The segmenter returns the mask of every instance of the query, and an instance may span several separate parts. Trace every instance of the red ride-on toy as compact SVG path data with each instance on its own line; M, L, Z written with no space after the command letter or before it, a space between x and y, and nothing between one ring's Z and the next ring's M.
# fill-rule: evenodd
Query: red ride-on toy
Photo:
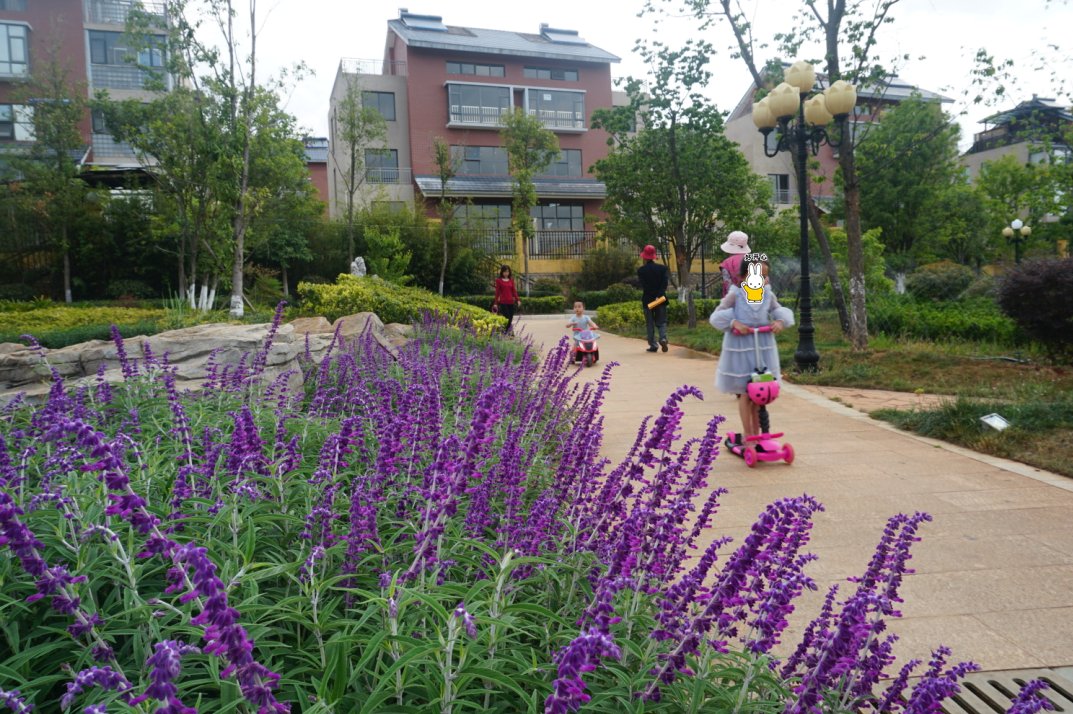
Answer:
M760 435L748 436L729 431L724 445L733 453L743 458L747 466L751 468L759 461L774 461L783 460L788 464L793 463L794 451L789 443L781 443L777 440L782 437L783 433L771 433L769 417L765 406L777 399L779 392L779 383L763 363L759 345L759 332L771 332L770 325L750 329L754 337L754 349L756 361L756 371L751 377L746 396L759 406ZM754 449L744 448L750 443L754 445Z
M599 336L595 331L590 329L580 330L575 329L573 336L575 348L573 354L573 361L582 363L586 367L593 366L599 359L599 351L597 343Z

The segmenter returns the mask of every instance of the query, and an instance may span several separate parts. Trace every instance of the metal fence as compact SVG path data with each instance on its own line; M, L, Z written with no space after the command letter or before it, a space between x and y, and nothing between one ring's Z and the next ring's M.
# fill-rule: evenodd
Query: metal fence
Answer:
M134 150L129 143L117 141L110 136L105 134L92 134L92 146L95 160L106 158L118 158L135 160L137 156Z
M515 233L510 229L496 229L494 230L476 230L464 232L465 238L468 244L480 251L490 255L507 257L515 255L516 251Z
M376 167L372 167L365 170L366 182L370 184L409 184L412 179L412 169L408 168Z
M548 231L536 231L531 241L529 251L530 257L559 258L571 258L582 257L592 251L596 246L596 231Z

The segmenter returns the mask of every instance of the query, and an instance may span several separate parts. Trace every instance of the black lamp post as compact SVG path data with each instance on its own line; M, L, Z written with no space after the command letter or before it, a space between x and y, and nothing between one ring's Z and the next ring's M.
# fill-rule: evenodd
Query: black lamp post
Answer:
M783 151L794 151L796 155L796 171L800 216L801 280L798 303L800 315L799 344L794 356L798 368L803 371L813 371L817 368L819 357L814 341L814 328L812 320L811 285L809 259L807 160L809 148L814 155L823 143L829 143L825 127L834 120L843 128L846 119L856 103L856 89L851 85L839 79L825 91L807 98L815 83L815 71L811 64L799 60L786 71L785 80L759 102L753 105L753 121L764 136L764 154L771 159ZM769 150L767 138L778 126L777 143L773 150Z
M1021 245L1026 242L1031 234L1031 228L1023 223L1020 219L1014 219L1009 226L1005 227L1002 232L1004 237L1014 245L1015 257L1015 263L1019 264L1021 261Z

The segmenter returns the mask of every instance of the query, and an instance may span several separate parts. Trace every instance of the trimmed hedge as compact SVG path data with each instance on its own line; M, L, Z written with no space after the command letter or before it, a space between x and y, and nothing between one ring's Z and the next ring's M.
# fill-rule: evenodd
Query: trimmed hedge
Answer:
M0 312L0 334L5 335L38 334L70 328L112 324L127 325L138 323L150 323L162 320L167 313L161 309L128 308L114 307L84 307L50 306L24 310Z
M950 261L941 261L922 266L908 276L906 280L906 289L909 294L921 300L952 300L962 294L972 283L975 278L973 271L966 266Z
M606 305L640 300L642 293L639 289L622 284L615 284L604 290L586 291L578 293L577 298L585 304L586 309L597 309Z
M488 332L505 327L505 319L488 311L487 307L478 307L442 297L425 289L401 286L373 277L357 277L342 273L335 284L299 283L297 290L301 301L300 314L310 316L322 315L332 322L342 316L363 312L373 312L385 323L412 323L419 320L423 312L435 312L454 322L469 322L479 332Z
M984 298L975 298L944 302L918 302L907 296L895 296L891 295L869 300L868 309L869 329L892 336L933 340L956 339L974 340L1012 345L1023 342L1023 337L1013 320L1003 315L994 301Z
M644 314L639 300L629 302L607 305L600 307L597 312L597 321L601 328L612 331L626 327L644 325ZM668 299L668 323L685 324L688 318L686 304L675 299ZM706 322L719 301L711 298L695 298L694 302L698 321Z
M553 296L544 296L522 297L522 313L537 314L552 314L562 312L567 309L566 302L560 294ZM450 299L488 311L494 299L494 295L471 295L467 296L457 296Z

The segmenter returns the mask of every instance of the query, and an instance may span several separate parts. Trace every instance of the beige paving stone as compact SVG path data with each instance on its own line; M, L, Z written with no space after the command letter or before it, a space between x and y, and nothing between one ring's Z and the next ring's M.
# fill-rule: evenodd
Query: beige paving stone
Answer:
M952 649L952 662L971 660L985 670L999 670L1046 666L1046 660L1032 644L1019 642L1001 630L989 627L977 617L964 615L930 617L906 617L890 622L890 630L899 636L893 650L901 663L913 658L921 659L926 663L935 647L941 644Z
M737 547L764 506L777 498L808 493L823 502L827 510L815 515L810 549L821 558L809 570L820 588L798 599L782 649L793 648L807 623L817 614L829 584L840 581L844 596L856 587L843 579L863 573L889 516L921 510L933 515L933 521L922 526L911 564L919 572L906 576L902 585L904 619L888 623L902 638L896 649L902 655L926 659L939 643L953 647L958 658L975 660L988 670L1073 665L1073 484L1073 480L900 431L796 385L786 383L779 399L770 409L773 427L784 432L798 455L793 465L766 463L749 470L741 459L724 453L717 459L708 483L729 489L700 545L727 534L736 540L724 549L720 563ZM604 454L614 461L626 454L644 417L657 414L671 392L685 383L699 387L705 400L686 399L681 433L686 437L699 437L714 414L727 416L722 431L739 429L736 400L712 388L716 359L674 347L667 353L646 354L643 342L606 334L600 343L603 359L621 362L613 372L611 393L605 404ZM533 338L550 346L565 333L558 320L539 320L526 315L521 323ZM594 382L601 370L581 371L579 379Z
M999 633L1020 647L1030 649L1042 662L1042 666L1064 666L1068 663L1070 652L1073 648L1073 607L1064 607L1035 610L1024 610L1012 613L982 613L976 616L988 628Z

